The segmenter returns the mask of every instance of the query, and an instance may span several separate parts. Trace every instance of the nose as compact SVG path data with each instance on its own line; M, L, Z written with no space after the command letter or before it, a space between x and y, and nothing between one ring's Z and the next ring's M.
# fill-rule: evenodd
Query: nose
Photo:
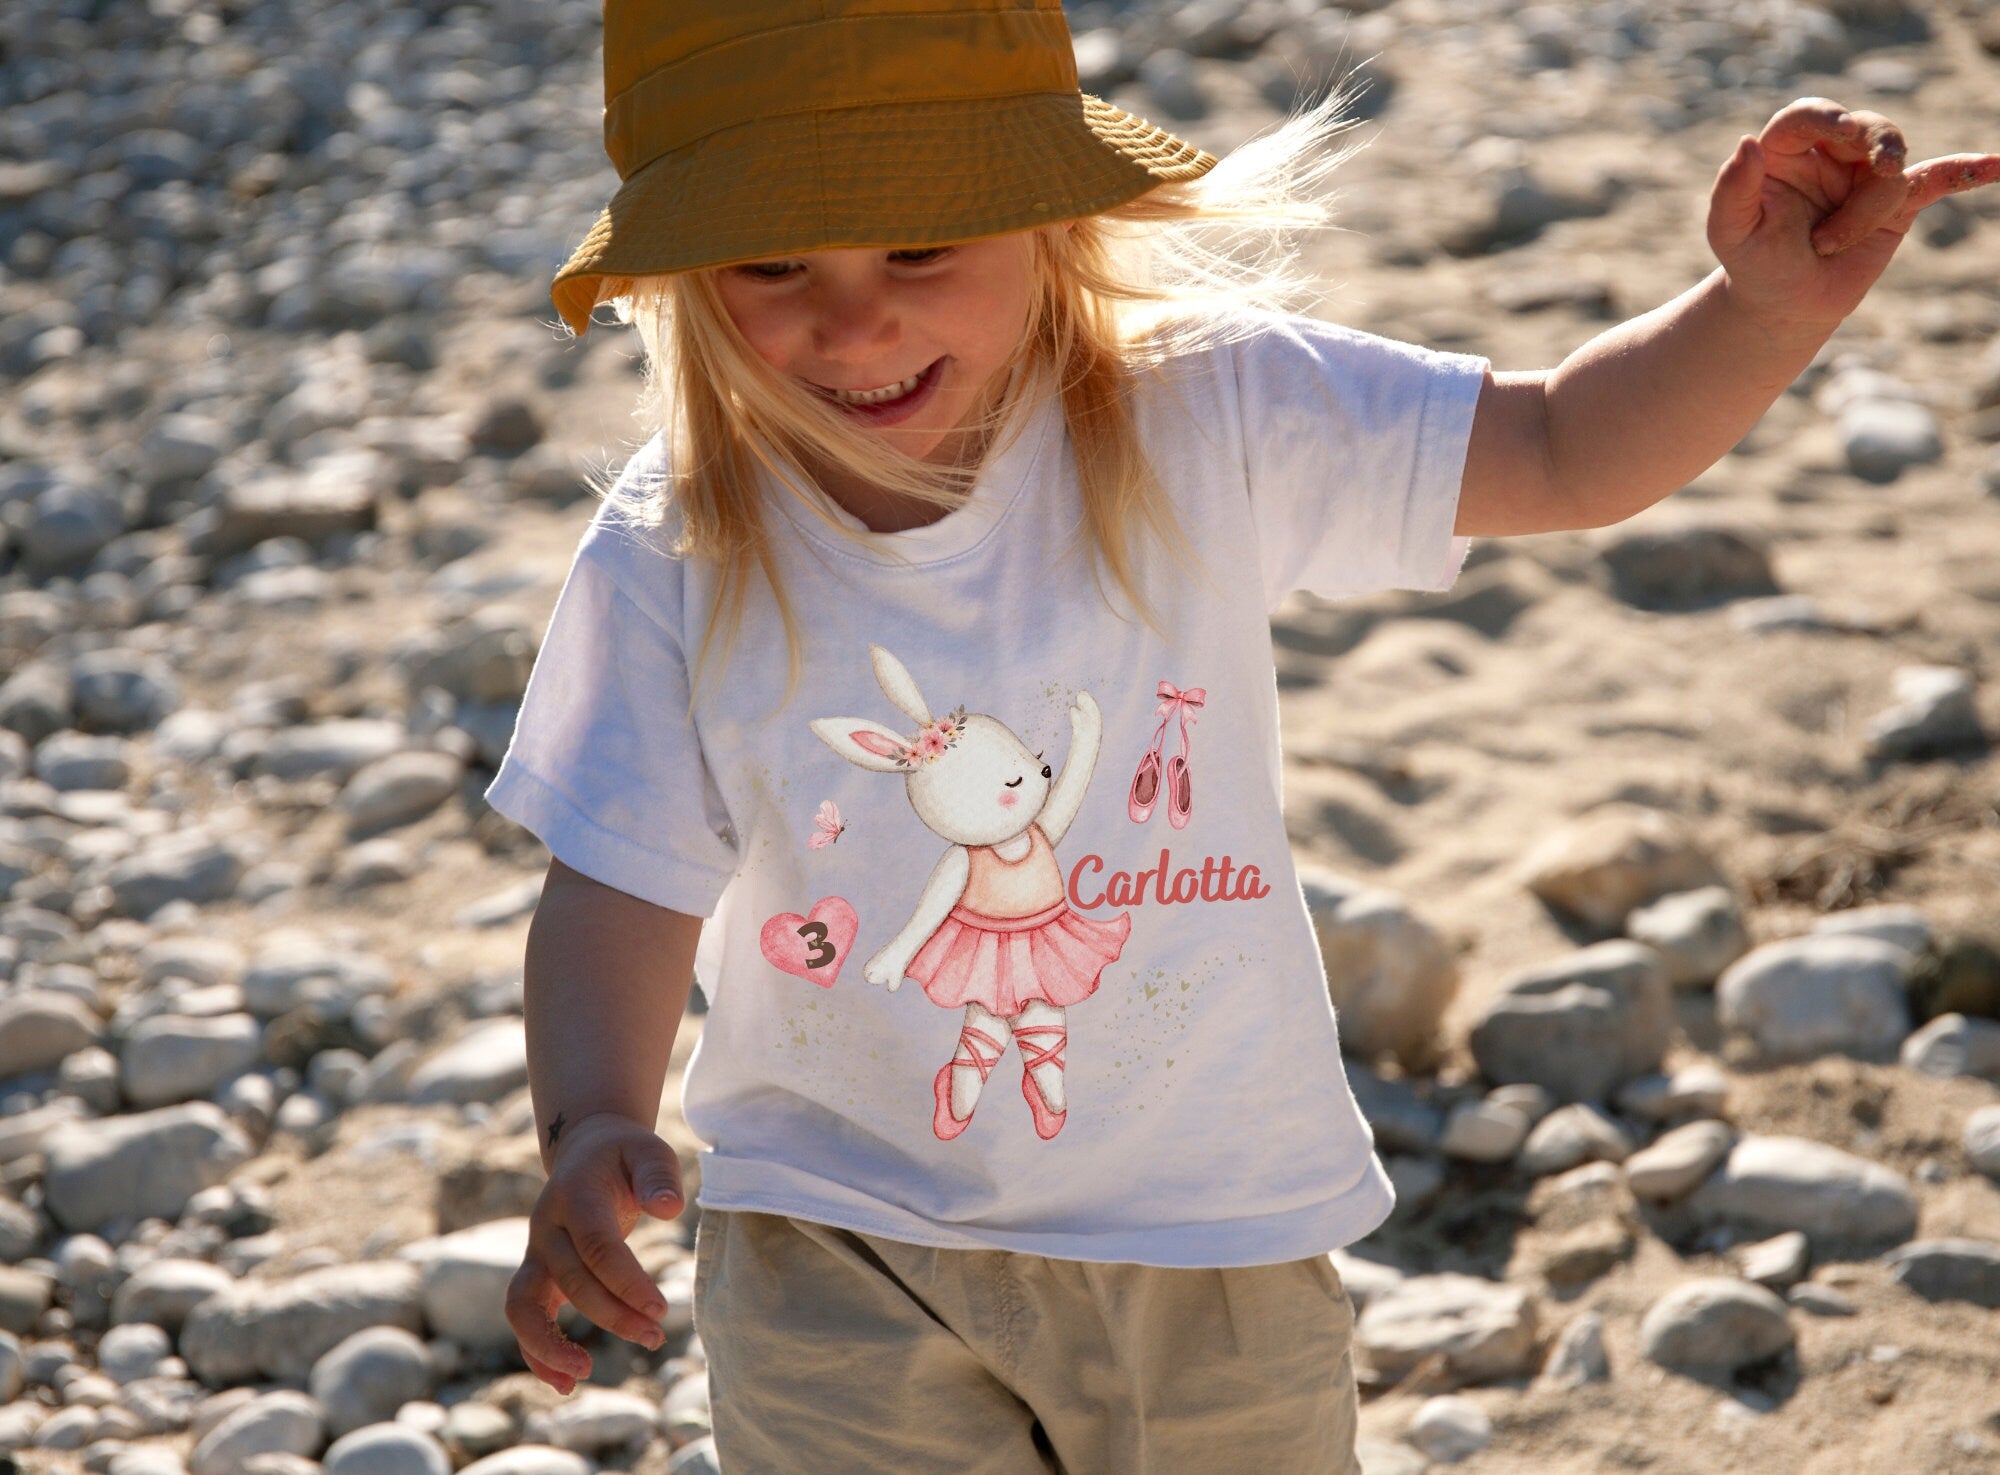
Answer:
M878 360L885 351L894 348L900 339L900 325L885 295L868 286L829 290L822 299L812 327L814 353L830 361L863 364Z

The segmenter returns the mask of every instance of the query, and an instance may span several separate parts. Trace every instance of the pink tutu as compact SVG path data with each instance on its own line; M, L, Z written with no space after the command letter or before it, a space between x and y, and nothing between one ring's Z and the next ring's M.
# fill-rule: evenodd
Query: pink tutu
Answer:
M1118 957L1132 927L1128 912L1106 920L1084 917L1062 899L1042 911L1015 918L992 917L960 906L954 907L909 965L906 975L921 982L929 999L945 1008L977 1003L1001 1018L1011 1018L1029 1001L1040 1000L1062 1008L1078 1003L1096 991L1101 970Z

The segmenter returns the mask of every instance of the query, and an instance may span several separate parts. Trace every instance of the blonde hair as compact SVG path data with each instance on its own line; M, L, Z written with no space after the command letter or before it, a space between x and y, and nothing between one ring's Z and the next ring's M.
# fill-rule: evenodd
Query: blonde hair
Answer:
M1139 441L1129 405L1133 383L1178 356L1249 332L1240 310L1301 311L1322 294L1302 268L1295 232L1333 227L1329 178L1366 142L1328 147L1351 127L1352 73L1321 102L1241 145L1198 180L1160 185L1106 212L1031 230L1036 288L1027 328L1010 362L1003 393L965 428L964 441L980 452L951 464L917 461L861 431L831 403L766 365L736 330L707 271L606 280L599 292L619 321L636 326L647 356L638 419L667 439L668 476L653 484L600 472L593 484L611 518L656 532L673 523L672 554L708 562L718 574L689 689L691 707L718 627L725 631L720 664L727 669L754 566L772 592L788 641L787 704L800 678L799 628L779 577L762 500L760 469L838 536L880 548L824 509L806 465L837 466L887 491L948 510L963 503L1017 403L1027 394L1056 393L1070 434L1085 514L1080 534L1151 629L1160 625L1136 585L1131 540L1135 524L1156 539L1185 572L1198 563Z

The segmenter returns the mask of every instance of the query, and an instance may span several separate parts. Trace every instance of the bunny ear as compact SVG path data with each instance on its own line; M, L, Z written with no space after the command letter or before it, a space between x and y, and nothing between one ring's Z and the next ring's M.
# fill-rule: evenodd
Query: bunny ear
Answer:
M929 725L934 719L908 670L886 648L871 644L870 651L873 666L878 682L891 703L923 725Z
M811 720L810 729L837 754L852 764L875 772L907 772L909 766L899 758L909 747L903 737L885 726L865 719L838 717Z

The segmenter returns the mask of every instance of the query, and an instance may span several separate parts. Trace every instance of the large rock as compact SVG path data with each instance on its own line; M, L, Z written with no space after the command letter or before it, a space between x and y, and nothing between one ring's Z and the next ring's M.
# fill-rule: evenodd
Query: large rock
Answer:
M327 1450L323 1463L325 1475L451 1475L451 1461L444 1447L428 1434L399 1424L384 1422L343 1435Z
M160 1363L173 1353L172 1340L164 1329L148 1323L127 1323L112 1327L99 1338L96 1355L99 1370L121 1386L157 1375Z
M1893 943L1913 954L1920 954L1933 945L1934 930L1928 917L1919 906L1899 903L1878 903L1826 914L1816 921L1811 930L1816 935L1861 935Z
M499 1220L407 1246L398 1253L421 1275L422 1305L432 1331L483 1355L505 1354L515 1347L516 1339L503 1314L507 1287L527 1250L528 1224L527 1218Z
M73 1096L59 1096L45 1105L20 1112L12 1116L0 1116L0 1167L7 1167L43 1150L48 1134L60 1125L86 1118L90 1114L83 1102Z
M1724 876L1675 817L1664 812L1620 801L1602 805L1570 821L1537 845L1521 863L1528 889L1549 905L1606 935L1620 932L1633 909L1672 893L1728 883Z
M1540 1379L1547 1386L1563 1390L1571 1390L1593 1382L1608 1381L1612 1373L1603 1343L1603 1317L1599 1312L1585 1311L1580 1313L1563 1328L1541 1370Z
M1909 1182L1892 1170L1817 1141L1783 1136L1746 1136L1737 1143L1722 1166L1688 1200L1689 1209L1703 1224L1733 1226L1766 1236L1793 1229L1805 1233L1818 1247L1857 1243L1899 1243L1912 1237L1917 1224L1917 1201Z
M1409 1070L1432 1064L1442 1044L1442 1019L1457 993L1461 977L1445 941L1394 892L1363 887L1322 869L1307 867L1300 871L1300 880L1323 957L1343 1051L1364 1059L1391 1053Z
M580 1388L572 1398L538 1418L529 1428L544 1430L549 1444L594 1456L617 1451L641 1452L658 1432L660 1409L657 1400L614 1389Z
M2000 1178L2000 1105L1992 1105L1975 1110L1967 1119L1961 1137L1962 1147L1968 1161L1974 1169L1992 1178Z
M1599 537L1598 549L1618 598L1641 609L1674 610L1705 606L1723 600L1774 594L1779 590L1770 563L1768 537L1754 529L1692 524L1666 528L1622 528Z
M1675 1288L1650 1307L1640 1324L1640 1350L1648 1359L1670 1369L1698 1376L1724 1375L1768 1359L1793 1346L1794 1338L1784 1302L1766 1288L1726 1276L1693 1281Z
M339 533L364 531L375 526L378 504L394 483L394 471L387 458L374 451L355 450L325 455L298 471L274 467L236 478L225 487L209 550L221 556L248 549L267 539L291 536L315 544Z
M1913 960L1910 953L1894 944L1862 935L1814 934L1759 946L1725 970L1716 986L1718 1018L1725 1028L1749 1037L1766 1060L1796 1062L1830 1052L1870 1059L1892 1059L1912 1027L1904 985Z
M96 1043L101 1027L96 1015L80 1000L70 994L44 990L31 990L0 1000L0 1079L56 1069L67 1055Z
M1471 1383L1512 1377L1532 1369L1536 1354L1536 1315L1527 1290L1454 1273L1414 1277L1372 1298L1357 1322L1356 1339L1378 1371L1391 1378L1399 1378L1428 1357L1441 1356L1450 1375Z
M1429 1153L1440 1145L1443 1118L1440 1109L1423 1099L1407 1080L1380 1077L1364 1066L1352 1065L1345 1071L1350 1089L1379 1149L1388 1152Z
M1471 1048L1484 1076L1495 1083L1534 1083L1566 1101L1602 1101L1625 1083L1658 1067L1674 1028L1672 993L1659 953L1644 944L1622 939L1597 943L1556 962L1516 975L1490 1003L1471 1033Z
M533 1136L516 1133L480 1139L459 1156L448 1157L439 1167L435 1202L438 1227L443 1234L502 1218L528 1216L547 1181Z
M241 981L246 1006L259 1018L273 1019L308 1005L316 1018L345 1018L362 999L392 991L395 975L385 963L370 955L338 950L313 934L293 929L270 934Z
M326 1438L321 1414L312 1399L298 1392L282 1391L260 1396L234 1410L198 1440L189 1463L190 1475L240 1475L254 1455L278 1453L308 1457L318 1453Z
M154 727L179 704L179 687L168 665L159 658L135 651L113 648L80 654L72 666L74 700L79 718L97 732L133 733Z
M1944 452L1938 418L1927 406L1906 400L1883 398L1857 398L1846 406L1838 421L1838 435L1850 472L1862 479L1876 484L1894 482L1907 466L1937 462Z
M1516 1105L1488 1100L1463 1102L1455 1108L1445 1122L1439 1146L1446 1156L1472 1162L1499 1163L1513 1158L1527 1138L1531 1124L1527 1113Z
M1417 1410L1404 1436L1408 1442L1426 1455L1442 1464L1460 1463L1487 1448L1492 1441L1494 1429L1491 1417L1473 1400L1453 1395L1442 1395L1427 1399Z
M1924 1299L1967 1301L1989 1309L2000 1308L2000 1245L1961 1237L1918 1241L1901 1247L1884 1257L1897 1281Z
M143 919L173 901L188 901L199 905L222 900L232 895L245 867L242 858L229 844L191 829L168 833L147 842L138 852L111 865L105 878L118 914Z
M516 1017L483 1021L466 1030L454 1043L418 1067L409 1082L408 1099L415 1104L493 1102L526 1084L527 1066L524 1022Z
M1709 1120L1689 1123L1664 1133L1660 1138L1624 1161L1626 1180L1636 1198L1657 1202L1673 1202L1693 1192L1726 1157L1736 1135L1726 1123Z
M423 1332L422 1279L416 1266L389 1260L328 1267L303 1273L282 1281L244 1281L196 1306L184 1326L179 1347L194 1374L214 1387L261 1379L303 1382L319 1358L355 1333L374 1326L394 1326L413 1333Z
M589 1460L574 1452L543 1445L523 1445L491 1455L463 1468L458 1475L592 1475L593 1467Z
M151 1217L176 1220L192 1194L221 1181L250 1155L251 1145L218 1107L202 1102L102 1120L62 1123L44 1138L47 1166L44 1185L48 1211L60 1225L75 1231Z
M227 1270L204 1261L170 1257L157 1259L141 1267L120 1285L113 1299L112 1313L115 1324L148 1323L177 1334L195 1307L234 1284L235 1279Z
M1953 1013L1941 1015L1904 1039L1898 1054L1904 1067L1935 1077L1977 1076L1992 1079L2000 1078L2000 1022Z
M1664 1123L1687 1118L1726 1117L1729 1092L1728 1079L1719 1066L1708 1060L1697 1060L1676 1070L1672 1075L1647 1075L1625 1085L1615 1099L1622 1113L1647 1121Z
M1521 1169L1532 1176L1544 1177L1566 1172L1590 1161L1621 1163L1632 1153L1633 1143L1619 1123L1593 1104L1575 1103L1558 1108L1535 1125L1524 1141L1517 1161Z
M1899 668L1893 678L1897 702L1870 718L1865 730L1865 753L1878 760L1915 759L1936 756L1982 746L1986 740L1978 716L1974 681L1970 673L1949 667L1918 666Z
M1742 913L1733 892L1727 886L1713 886L1666 896L1631 913L1626 924L1628 935L1660 952L1670 984L1677 989L1702 989L1711 986L1723 970L1748 950L1750 944Z
M372 1424L390 1421L402 1404L430 1397L436 1373L426 1345L411 1332L396 1326L376 1326L354 1333L320 1358L312 1368L308 1388L324 1409L329 1430L337 1437Z
M399 751L409 741L406 729L401 724L384 719L335 719L285 730L275 736L259 758L260 771L283 780L292 781L321 777L344 783L367 764Z
M241 1013L202 1018L169 1015L142 1021L129 1034L121 1055L123 1091L128 1100L139 1107L153 1107L211 1095L224 1080L255 1065L261 1057L262 1035L256 1020L248 1014Z
M364 836L415 821L429 814L457 792L464 769L456 756L440 751L411 750L394 753L370 763L355 774L339 796L338 806L346 817L350 836Z

